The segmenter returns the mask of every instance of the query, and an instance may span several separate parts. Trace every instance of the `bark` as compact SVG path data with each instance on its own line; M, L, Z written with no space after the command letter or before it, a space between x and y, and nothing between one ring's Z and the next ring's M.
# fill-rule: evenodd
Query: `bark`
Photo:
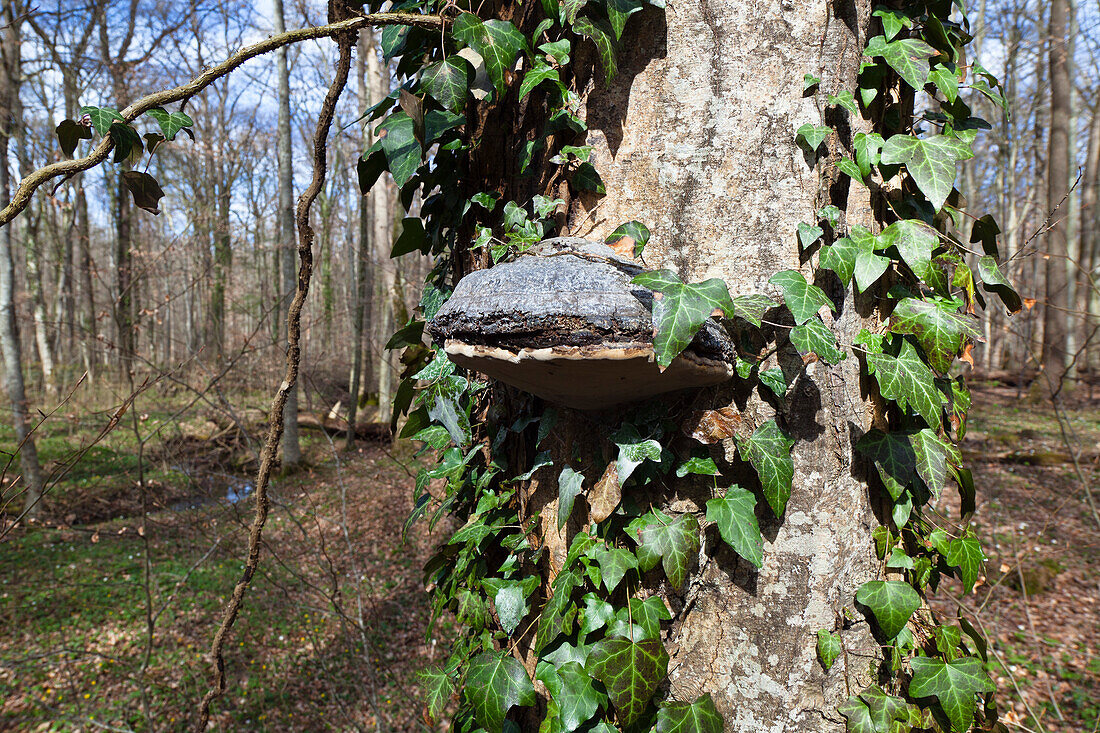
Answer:
M15 301L14 262L12 247L13 222L0 227L0 351L3 357L4 381L12 412L13 426L17 442L23 483L25 511L33 514L43 492L43 477L29 420L31 412L25 389L21 349ZM0 15L0 25L3 35L0 44L0 200L9 200L11 191L9 160L9 146L17 120L15 116L20 77L21 18L24 11L22 0L13 0Z
M366 362L377 364L377 381L379 412L378 421L388 422L390 418L393 371L390 353L382 349L393 331L392 295L395 263L389 259L389 250L394 237L394 226L396 207L400 206L394 183L386 176L372 189L370 196L370 223L372 259L376 265L371 269L374 311L366 322L373 327L374 338L367 341L366 348L369 355ZM367 55L367 72L372 100L379 100L389 92L388 73L375 52Z
M1070 389L1071 382L1060 383L1066 371L1070 366L1070 354L1066 347L1068 330L1067 326L1068 290L1067 284L1068 222L1066 199L1069 190L1070 170L1069 148L1070 84L1067 45L1068 19L1068 0L1053 0L1050 7L1049 59L1051 96L1050 100L1051 119L1048 152L1049 169L1046 207L1050 218L1047 226L1046 249L1049 256L1046 266L1046 303L1044 313L1044 331L1042 361L1055 388Z
M608 88L597 78L587 84L586 113L593 162L607 185L605 198L582 193L570 202L566 234L600 240L621 223L636 219L649 225L653 235L644 257L649 268L674 268L684 280L724 279L732 294L775 291L766 281L777 271L798 267L810 274L796 242L797 223L816 221L816 208L832 202L846 212L846 224L875 225L870 201L863 190L821 180L794 141L794 131L803 123L823 124L823 110L816 99L802 96L804 73L822 77L821 90L853 90L869 23L870 3L793 5L779 0L714 0L704 3L669 3L665 13L649 7L632 17L621 45L620 71ZM678 617L669 636L671 698L689 701L709 691L726 721L726 731L840 731L845 727L836 707L867 682L867 669L882 655L862 620L840 630L851 666L827 677L815 658L816 631L836 628L860 584L879 575L871 543L875 502L853 457L853 441L871 425L872 408L862 399L858 360L850 358L833 367L817 362L804 367L796 355L780 351L784 372L800 375L788 399L790 408L780 411L731 387L699 393L693 408L735 407L747 433L774 415L796 439L794 491L782 521L760 509L765 538L764 567L758 571L708 540L697 570L680 595L662 588ZM868 305L819 278L839 306L834 326L844 344L876 319ZM570 536L559 536L553 518L554 491L538 491L528 508L541 514L551 567L560 566ZM702 511L709 495L684 482L659 500L670 512ZM584 439L579 416L561 422L563 432ZM736 465L734 446L727 440L724 455ZM840 142L848 145L853 128L840 134ZM830 142L834 156L840 152L835 135Z
M1081 244L1082 268L1085 275L1084 288L1084 304L1086 316L1084 323L1084 338L1088 340L1096 324L1096 315L1098 308L1098 282L1095 269L1099 263L1097 248L1100 244L1100 208L1098 204L1100 200L1100 104L1092 108L1082 194L1080 237ZM1087 345L1084 362L1090 377L1096 372L1100 350L1093 345L1094 337Z
M289 75L287 59L287 49L283 47L276 51L277 82L278 88L278 135L277 142L279 203L278 208L278 247L280 254L282 277L282 307L279 314L280 321L284 321L297 284L297 267L294 214ZM302 461L297 418L298 412L298 387L296 381L289 389L284 414L284 424L282 442L284 466L292 466ZM274 0L274 18L276 35L285 32L285 20L283 0ZM281 342L285 343L285 338L280 338Z

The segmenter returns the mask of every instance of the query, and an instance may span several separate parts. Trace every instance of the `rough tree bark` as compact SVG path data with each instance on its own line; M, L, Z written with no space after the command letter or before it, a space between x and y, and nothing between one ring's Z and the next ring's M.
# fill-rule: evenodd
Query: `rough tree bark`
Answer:
M803 74L820 76L822 92L854 90L871 11L871 2L795 4L782 0L712 0L706 3L668 2L665 12L648 6L630 20L622 43L619 72L608 88L599 73L583 87L584 95L591 159L606 184L607 196L581 193L569 201L564 234L601 240L623 221L640 220L653 231L644 259L650 268L674 268L684 280L724 279L732 294L775 291L766 281L777 271L801 267L808 276L811 253L800 252L796 237L797 223L817 221L816 209L831 202L842 208L848 225L876 226L871 203L863 190L821 178L795 142L795 130L804 123L824 124L821 102L803 95ZM842 626L848 669L826 678L815 658L816 631L836 628L859 586L878 574L871 538L876 503L853 459L853 441L872 425L873 407L862 396L858 362L850 358L834 368L819 362L806 365L778 417L796 439L794 489L783 521L760 512L766 543L760 572L710 541L705 543L699 567L681 594L661 589L678 617L669 634L671 696L685 701L710 692L730 732L843 730L844 722L836 711L850 691L858 690L880 652L863 620ZM479 131L482 154L470 167L489 181L525 126L522 110L513 109L511 119L488 121ZM708 409L734 405L746 433L776 415L775 407L730 388L701 391L693 406ZM847 344L863 326L874 325L874 310L823 276L817 281L839 305L834 327ZM554 489L535 488L527 511L540 514L552 569L561 566L569 538L555 528ZM660 498L669 512L702 511L706 498L683 483ZM584 416L572 412L559 421L561 436L584 436ZM828 142L834 156L856 130L840 125L842 134ZM512 180L513 188L550 185L546 176L537 184ZM782 365L790 375L804 368L800 360ZM732 440L725 442L726 458L737 464Z
M1064 390L1071 387L1070 383L1061 384L1063 374L1070 365L1071 354L1066 350L1068 293L1067 281L1068 221L1066 201L1070 179L1069 137L1070 98L1071 90L1067 52L1068 0L1054 0L1050 7L1049 64L1050 68L1051 114L1048 161L1047 211L1050 215L1046 237L1046 251L1049 256L1046 266L1046 296L1042 358L1043 365L1050 375L1050 383Z

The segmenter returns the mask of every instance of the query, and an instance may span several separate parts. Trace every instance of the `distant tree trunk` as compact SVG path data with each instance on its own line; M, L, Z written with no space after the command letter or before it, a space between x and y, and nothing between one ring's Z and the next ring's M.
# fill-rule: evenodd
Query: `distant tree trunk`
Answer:
M297 267L293 188L289 73L286 46L276 51L278 95L278 137L277 142L279 205L277 218L279 223L278 243L282 261L283 297L279 320L285 324L285 316L297 284ZM301 462L301 454L298 425L298 387L296 382L289 391L284 411L283 455L282 460L284 466L292 466ZM274 0L275 33L285 32L284 0ZM286 343L286 330L281 333L280 343Z
M27 279L31 298L35 343L39 357L44 389L48 398L56 394L55 360L47 322L46 307L40 261L41 253L38 218L28 208L24 220L24 248L26 256Z
M1047 201L1047 213L1051 216L1046 237L1048 258L1046 266L1046 306L1044 312L1043 364L1055 386L1067 390L1072 389L1072 383L1059 384L1069 368L1071 355L1067 349L1067 309L1069 305L1067 289L1068 222L1066 202L1070 173L1069 143L1070 85L1067 45L1068 19L1068 0L1053 0L1050 6L1049 56L1051 100L1050 106L1051 116L1048 155L1049 167Z
M389 353L383 349L393 330L392 311L392 293L396 263L389 260L389 250L394 237L395 219L400 217L396 209L400 205L395 186L386 176L373 187L370 195L371 215L371 236L373 252L373 312L369 322L376 337L365 346L376 366L377 378L379 421L386 422L390 419L393 371ZM380 61L375 51L367 56L368 74L372 101L381 100L389 91L389 77L386 69Z
M1100 104L1094 104L1092 108L1080 211L1080 248L1084 273L1084 306L1087 316L1084 320L1083 338L1088 339L1098 324L1097 315L1099 300L1097 289L1100 283L1094 271L1100 262L1097 249L1100 245L1100 172ZM1100 352L1093 337L1085 351L1085 364L1091 379L1096 376Z
M26 394L23 372L22 357L15 302L14 263L12 244L13 222L0 227L0 350L3 356L5 385L10 402L16 441L22 446L19 452L23 484L25 488L24 507L33 514L43 492L43 477L29 421L30 409ZM9 158L9 145L15 125L20 123L15 116L21 71L21 26L24 9L22 0L10 0L0 13L0 27L3 31L0 59L0 200L10 200L11 188Z
M215 168L218 172L215 199L215 218L213 230L213 278L210 297L210 344L213 349L213 356L220 361L225 354L226 308L226 292L232 264L230 216L231 206L231 179L222 164Z

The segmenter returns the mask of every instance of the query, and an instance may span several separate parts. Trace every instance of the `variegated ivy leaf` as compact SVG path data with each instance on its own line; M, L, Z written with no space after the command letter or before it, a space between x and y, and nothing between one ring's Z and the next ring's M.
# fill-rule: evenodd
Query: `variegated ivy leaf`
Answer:
M438 718L448 706L455 691L454 683L450 676L445 671L433 667L418 674L426 694L426 699L429 716L434 719Z
M796 142L801 144L811 153L815 153L820 146L829 136L832 132L832 128L825 126L815 126L807 123L799 127L796 133Z
M595 688L593 678L586 672L582 664L574 661L555 668L553 664L541 662L537 665L536 676L545 685L558 709L558 717L565 732L573 731L594 716L604 698Z
M662 449L660 443L653 439L641 439L634 427L629 425L624 427L611 436L618 448L618 455L616 461L616 468L619 484L623 485L639 465L646 461L660 462Z
M609 84L617 70L614 47L611 34L603 22L586 17L577 17L572 23L573 31L590 39L595 45L605 73L605 82Z
M759 477L764 494L776 517L782 517L790 495L793 476L793 460L790 453L795 441L783 431L774 420L769 420L762 425L747 439L735 437L740 455L754 467Z
M639 566L643 571L652 570L659 562L673 587L678 590L683 586L691 566L695 561L700 545L698 522L692 514L680 514L674 519L655 508L647 514L631 522L627 531L638 545L637 555Z
M881 149L884 143L883 137L877 133L857 133L853 139L853 145L855 149L857 165L864 179L872 173L872 167L880 164Z
M981 566L985 559L979 540L969 532L966 536L954 539L948 543L946 556L947 564L959 570L959 577L963 584L964 590L969 593L972 589L981 570Z
M639 0L607 0L607 10L614 36L616 41L620 40L626 23L630 15L642 9L642 2Z
M706 515L708 520L715 522L724 541L741 556L758 568L762 567L763 549L763 540L755 514L756 497L750 492L736 485L729 488L723 496L708 500L706 507Z
M890 318L889 330L895 333L914 335L924 350L930 364L936 371L942 374L947 372L956 356L960 351L966 338L982 340L976 317L958 312L958 303L941 299L906 298L897 304Z
M915 90L920 91L929 81L930 66L929 59L938 54L934 48L922 40L910 38L887 42L883 36L875 36L868 43L862 55L872 58L881 57Z
M790 333L791 342L801 354L813 353L828 364L837 364L846 357L845 353L839 349L835 335L824 323L820 317L815 317L803 324L792 329Z
M932 254L939 242L939 235L937 231L923 222L916 220L901 220L888 226L877 238L885 246L892 246L896 247L902 259L920 280L928 280L930 275Z
M1007 309L1012 313L1018 312L1022 306L1022 299L1012 285L1002 273L994 257L990 256L984 256L978 259L978 272L982 282L982 288L988 292L993 292L999 297Z
M817 655L825 670L829 670L835 660L841 653L842 649L839 635L826 629L820 629L817 633Z
M538 588L538 579L532 576L521 581L517 580L507 580L496 578L487 578L482 581L483 586L493 596L494 604L502 627L507 634L511 635L519 626L530 610L528 603L528 597Z
M798 239L802 248L808 248L823 236L824 232L822 228L818 226L808 224L804 222L799 222L797 229Z
M706 693L693 703L681 702L664 702L658 711L655 733L722 733L725 727L723 719L718 712L710 695Z
M116 122L125 122L123 118L116 109L88 106L81 106L80 111L81 115L89 118L93 127L102 136L106 136L112 124Z
M489 730L501 730L506 713L515 705L526 706L535 704L537 699L533 685L523 665L509 653L502 652L485 652L471 659L464 694L474 710L477 723Z
M603 583L608 593L612 593L618 586L624 576L631 570L637 569L639 565L639 560L633 552L623 548L597 546L590 551L593 558L599 566Z
M630 240L629 245L634 257L640 257L650 237L650 231L645 225L637 221L631 221L620 225L606 238L605 242L614 248L616 244L629 244L624 240Z
M887 640L895 638L903 629L913 614L920 606L920 595L907 583L900 581L869 581L860 587L856 595L856 601L870 610Z
M901 409L911 408L922 417L931 428L938 429L942 423L943 396L936 386L934 374L921 358L915 347L907 341L903 341L900 354L896 357L885 354L871 354L867 356L867 362L871 373L875 376L883 396L896 402Z
M554 81L560 88L561 84L558 70L550 66L544 61L540 59L536 61L534 66L525 73L523 81L520 88L520 98L523 99L534 89L540 84L545 81Z
M468 91L468 72L469 62L458 55L454 55L432 65L425 67L421 74L421 85L426 92L440 103L444 108L454 112L459 112L464 108Z
M496 19L483 21L471 13L460 13L452 25L452 35L458 40L471 47L481 55L486 65L486 70L498 93L503 93L505 84L505 72L511 69L520 50L527 46L526 39L511 22Z
M631 281L660 294L660 298L655 297L653 305L654 345L658 366L663 369L690 344L695 335L716 309L728 317L733 317L735 311L725 283L718 279L710 279L700 283L683 283L671 270L664 269L650 272L642 272Z
M856 445L857 450L874 462L885 487L894 500L898 500L905 492L913 480L916 469L916 457L909 437L906 433L894 432L887 433L877 429L873 429L859 439Z
M681 478L689 474L693 474L713 476L719 475L719 471L713 459L708 456L693 456L676 468L676 475Z
M572 618L566 615L571 605L571 596L575 588L583 582L581 578L575 570L570 569L560 572L553 584L553 594L544 606L539 619L535 649L537 653L560 635L572 631Z
M911 435L911 444L913 448L916 460L916 471L933 495L938 497L947 483L948 471L948 451L954 452L954 447L950 445L933 430L927 428Z
M398 111L391 115L377 127L375 133L380 139L380 144L397 187L402 187L412 178L420 164L422 153L421 146L415 135L415 122L403 111Z
M872 686L865 689L858 695L852 695L838 710L847 720L847 730L851 733L898 733L920 724L919 710L914 710L915 706L907 705L903 699L887 695L879 686Z
M180 130L194 126L192 118L182 111L172 112L170 113L160 107L156 107L147 111L146 114L154 119L158 124L166 140L172 141Z
M994 692L996 688L986 673L980 660L974 657L966 657L947 662L929 657L917 657L909 661L914 674L908 692L915 698L936 697L941 709L950 721L952 729L959 732L970 730L976 707L975 696L980 693Z
M603 683L614 706L619 720L625 726L629 726L642 715L667 672L669 657L658 639L650 639L636 643L620 637L604 638L595 645L588 657L585 668L588 673Z
M584 476L567 465L558 476L558 493L557 526L559 530L564 527L572 513L576 496L583 491Z
M769 282L777 286L783 291L785 303L795 319L796 325L801 325L817 314L822 307L827 306L835 312L835 306L825 293L818 287L807 282L802 274L793 270L786 270L775 274L770 278Z
M926 138L921 138L914 135L894 135L885 141L881 154L881 162L885 164L903 164L921 192L926 196L936 211L940 210L953 189L956 176L956 162L974 157L969 145L956 137L945 135L936 135Z

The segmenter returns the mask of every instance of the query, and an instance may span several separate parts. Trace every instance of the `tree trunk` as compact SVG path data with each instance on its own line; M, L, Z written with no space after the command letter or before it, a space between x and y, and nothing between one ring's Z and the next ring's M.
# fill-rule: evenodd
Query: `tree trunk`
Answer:
M1050 216L1046 238L1046 250L1049 256L1046 267L1046 304L1044 315L1043 364L1055 389L1071 389L1071 382L1062 380L1070 366L1071 355L1067 349L1067 310L1069 306L1067 274L1068 234L1067 198L1070 175L1069 140L1070 95L1071 89L1067 48L1068 14L1068 0L1053 0L1050 7L1049 57L1051 98L1051 117L1048 153L1049 167L1047 198L1047 212Z
M278 136L277 143L279 204L277 218L279 223L278 242L282 265L282 306L279 314L281 322L285 322L285 317L297 283L297 262L294 212L289 75L286 46L276 51L278 95ZM293 466L301 461L301 453L297 418L298 412L298 387L296 382L289 391L284 412L283 454L282 461L284 466ZM285 20L283 0L274 0L275 33L285 32ZM286 344L286 336L284 330L280 342Z
M1100 200L1100 103L1092 108L1080 211L1080 249L1084 274L1084 304L1086 316L1084 320L1083 336L1085 347L1084 364L1091 377L1095 376L1100 350L1094 344L1093 330L1097 325L1098 296L1097 289L1100 283L1094 270L1099 263L1097 248L1100 243L1100 208L1098 204Z
M12 246L12 223L0 227L0 351L3 357L5 385L10 402L16 441L20 446L19 454L24 492L24 507L27 512L33 513L42 495L43 477L29 420L31 411L26 395L23 372L22 357L15 302L14 261ZM9 201L11 190L9 159L9 145L15 124L19 124L14 115L21 71L20 60L22 15L24 11L21 0L14 0L6 5L6 12L0 12L0 26L3 30L3 51L0 67L0 200Z

